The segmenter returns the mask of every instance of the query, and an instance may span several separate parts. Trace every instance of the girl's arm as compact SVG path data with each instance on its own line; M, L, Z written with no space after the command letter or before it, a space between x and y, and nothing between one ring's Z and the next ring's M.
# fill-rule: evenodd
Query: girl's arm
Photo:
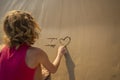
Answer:
M60 46L58 49L57 55L54 61L52 62L54 63L51 63L47 55L44 51L40 50L40 54L39 57L40 55L39 62L51 73L55 73L56 72L58 68L63 55L65 54L65 47L64 46Z

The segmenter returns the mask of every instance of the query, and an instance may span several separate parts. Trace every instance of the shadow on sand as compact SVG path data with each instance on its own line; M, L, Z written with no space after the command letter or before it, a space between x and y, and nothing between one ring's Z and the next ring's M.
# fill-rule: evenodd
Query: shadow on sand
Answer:
M66 46L67 52L67 54L65 54L65 58L67 70L69 75L69 80L75 80L75 76L74 71L75 65L73 61L67 48Z

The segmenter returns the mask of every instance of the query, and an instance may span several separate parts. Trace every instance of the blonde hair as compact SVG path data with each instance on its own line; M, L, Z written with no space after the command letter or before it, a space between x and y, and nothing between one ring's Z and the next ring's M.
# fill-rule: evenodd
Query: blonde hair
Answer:
M35 41L38 37L39 39L39 33L41 30L39 27L39 26L31 15L32 14L30 14L27 12L15 10L11 11L10 11L6 14L3 24L3 28L5 33L5 37L4 39L5 43L7 43L10 47L22 44L23 43L27 43L29 45L34 44Z

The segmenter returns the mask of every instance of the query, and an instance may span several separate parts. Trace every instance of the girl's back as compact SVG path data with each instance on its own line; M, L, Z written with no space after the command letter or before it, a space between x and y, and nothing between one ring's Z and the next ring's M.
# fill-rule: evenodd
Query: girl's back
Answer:
M26 57L27 51L30 46L29 46L26 44L22 44L22 46L21 44L17 50L15 47L11 48L7 46L6 46L1 50L0 63L0 80L33 80L35 71L35 69L32 69L27 66L26 61Z

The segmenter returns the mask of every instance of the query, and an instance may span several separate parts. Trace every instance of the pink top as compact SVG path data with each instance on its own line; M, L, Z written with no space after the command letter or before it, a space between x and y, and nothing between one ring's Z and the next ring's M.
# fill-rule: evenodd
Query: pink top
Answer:
M15 47L11 48L10 48L7 46L6 46L1 50L0 55L0 80L33 80L35 71L35 69L31 69L26 65L25 61L26 53L28 49L30 46L26 45L27 44L22 44L16 51Z

